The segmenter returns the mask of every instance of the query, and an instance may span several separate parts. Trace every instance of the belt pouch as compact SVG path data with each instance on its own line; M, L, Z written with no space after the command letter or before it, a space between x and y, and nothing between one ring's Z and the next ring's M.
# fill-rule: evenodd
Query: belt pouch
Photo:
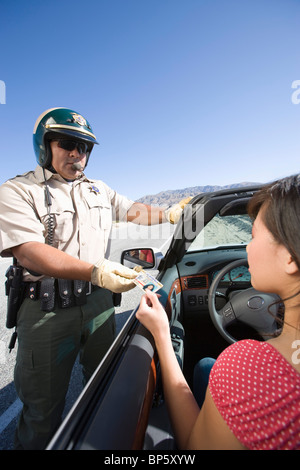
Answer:
M75 280L74 283L74 289L75 301L77 306L80 306L85 304L87 300L86 297L86 290L87 285L86 281L79 280Z
M43 279L41 282L40 288L41 310L47 312L49 312L53 310L55 303L55 279L53 278L46 278L48 279Z
M63 308L68 308L73 306L74 305L74 301L72 289L72 280L58 279L58 287L59 295L60 307Z

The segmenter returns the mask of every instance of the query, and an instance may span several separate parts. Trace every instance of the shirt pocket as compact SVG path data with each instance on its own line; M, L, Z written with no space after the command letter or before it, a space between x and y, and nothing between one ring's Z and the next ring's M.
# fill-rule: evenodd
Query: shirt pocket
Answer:
M88 194L86 197L86 202L88 206L89 210L90 220L91 226L95 229L109 230L112 225L112 211L111 206L108 201L95 194Z
M36 209L39 217L44 226L45 231L44 235L45 239L49 239L49 236L51 236L54 242L54 246L58 246L60 242L66 242L72 238L75 227L74 220L75 210L73 204L71 200L65 200L63 205L57 201L53 197L52 202L50 209L50 213L51 219L49 219L48 208L45 203L36 203Z

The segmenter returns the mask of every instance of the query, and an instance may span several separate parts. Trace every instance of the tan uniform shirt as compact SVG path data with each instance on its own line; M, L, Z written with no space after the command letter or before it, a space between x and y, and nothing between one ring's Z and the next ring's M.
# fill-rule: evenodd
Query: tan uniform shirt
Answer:
M71 183L66 182L61 176L45 169L45 174L51 196L51 202L50 211L53 216L54 233L53 246L79 259L92 263L104 258L107 250L113 220L124 220L127 212L134 202L125 197L118 194L101 181L88 179L85 175ZM9 180L0 187L0 256L12 256L11 248L29 241L34 241L44 243L48 238L48 223L49 219L45 191L44 175L41 167L37 166L35 170Z

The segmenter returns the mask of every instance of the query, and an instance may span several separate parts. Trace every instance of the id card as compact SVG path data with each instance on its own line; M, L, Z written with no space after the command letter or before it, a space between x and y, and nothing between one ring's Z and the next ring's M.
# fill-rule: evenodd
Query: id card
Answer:
M152 290L152 292L155 292L162 288L163 286L161 283L150 274L143 270L141 271L140 271L138 275L133 281L140 289L145 290L148 288Z

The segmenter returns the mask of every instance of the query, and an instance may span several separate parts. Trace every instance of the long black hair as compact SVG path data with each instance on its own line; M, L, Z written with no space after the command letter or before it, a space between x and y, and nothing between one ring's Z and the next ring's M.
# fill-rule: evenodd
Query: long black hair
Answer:
M265 186L253 196L249 203L248 212L251 218L255 219L263 205L264 210L262 216L264 223L277 242L285 246L300 270L300 175L299 174L281 179Z
M254 195L251 199L248 206L248 214L254 220L257 216L259 211L263 208L262 215L262 219L265 225L270 232L277 243L284 245L290 254L300 270L300 175L296 174L276 181L265 186ZM285 299L278 301L282 303L295 297L300 294L300 285L299 291L295 294ZM284 323L282 310L280 316L275 318L280 324ZM269 312L271 313L269 305Z

